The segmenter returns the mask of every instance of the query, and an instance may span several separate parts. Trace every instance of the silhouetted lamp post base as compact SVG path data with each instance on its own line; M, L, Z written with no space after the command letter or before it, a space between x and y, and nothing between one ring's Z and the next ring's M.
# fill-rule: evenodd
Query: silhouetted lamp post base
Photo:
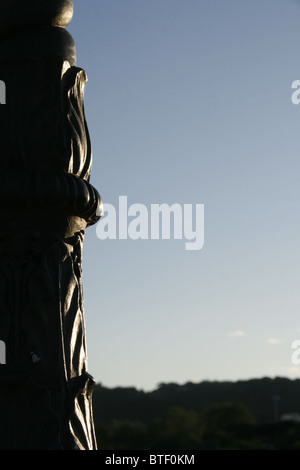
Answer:
M92 157L90 140L84 112L84 89L87 78L85 72L76 66L76 49L72 38L65 28L72 19L73 7L71 0L0 0L0 78L6 85L6 104L0 106L0 338L5 344L6 360L0 367L0 450L93 450L97 448L94 429L92 405L93 378L88 374L81 272L82 250L86 228L98 221L102 210L101 198L93 186L89 183Z

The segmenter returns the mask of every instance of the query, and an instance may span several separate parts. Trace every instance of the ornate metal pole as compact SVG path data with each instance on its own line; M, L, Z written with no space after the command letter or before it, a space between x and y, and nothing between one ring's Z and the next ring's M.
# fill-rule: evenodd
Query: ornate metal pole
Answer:
M96 450L92 408L93 378L88 374L81 275L81 261L85 229L99 219L102 207L101 198L89 181L91 169L91 144L85 118L83 99L86 73L76 66L76 52L73 39L65 29L73 17L73 0L0 0L0 80L6 84L6 103L0 107L0 339L6 350L5 364L0 365L0 450Z

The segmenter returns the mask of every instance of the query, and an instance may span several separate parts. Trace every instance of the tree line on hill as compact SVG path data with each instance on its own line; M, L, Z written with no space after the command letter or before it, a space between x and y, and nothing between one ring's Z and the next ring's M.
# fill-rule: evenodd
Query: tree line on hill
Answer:
M281 419L288 414L300 412L300 379L292 380L285 378L264 378L233 382L213 382L205 381L197 384L189 382L183 385L172 383L159 385L155 391L146 392L133 388L116 388L110 389L99 384L96 385L93 396L94 420L99 448L105 450L221 450L225 449L248 450L300 450L300 422L292 418L285 420Z

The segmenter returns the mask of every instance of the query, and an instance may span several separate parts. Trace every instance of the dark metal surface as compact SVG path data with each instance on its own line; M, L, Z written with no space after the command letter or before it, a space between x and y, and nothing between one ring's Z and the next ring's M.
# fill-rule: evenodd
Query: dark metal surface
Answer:
M46 1L0 0L0 79L6 84L6 104L0 106L0 337L6 347L6 364L0 366L0 450L93 450L97 448L94 430L92 407L93 378L88 374L81 274L82 251L85 229L96 222L101 215L102 202L98 193L89 182L92 156L91 145L84 112L84 89L87 78L85 72L76 66L76 52L73 40L64 28L72 18L73 10L72 0L58 0Z

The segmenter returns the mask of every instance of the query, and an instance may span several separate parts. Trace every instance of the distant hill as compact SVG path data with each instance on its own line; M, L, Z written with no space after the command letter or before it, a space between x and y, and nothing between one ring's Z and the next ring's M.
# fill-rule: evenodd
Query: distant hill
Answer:
M200 412L208 405L225 402L242 403L250 410L258 423L274 422L275 413L274 396L279 396L278 407L279 416L290 412L300 412L300 379L294 380L278 377L273 379L269 378L255 379L233 382L212 382L206 381L198 383L188 383L181 385L174 383L161 384L156 390L149 392L140 391L134 388L115 388L111 389L97 384L93 395L94 417L96 426L103 425L113 419L127 421L137 421L143 423L150 423L153 419L161 417L171 406L179 406L185 409Z

